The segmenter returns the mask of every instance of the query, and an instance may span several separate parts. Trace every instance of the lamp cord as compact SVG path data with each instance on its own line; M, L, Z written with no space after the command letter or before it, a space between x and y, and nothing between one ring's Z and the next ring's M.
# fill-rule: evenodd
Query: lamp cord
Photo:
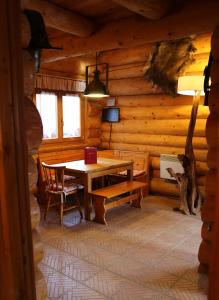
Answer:
M112 122L110 122L110 131L109 144L109 151L110 149L111 140L112 128Z

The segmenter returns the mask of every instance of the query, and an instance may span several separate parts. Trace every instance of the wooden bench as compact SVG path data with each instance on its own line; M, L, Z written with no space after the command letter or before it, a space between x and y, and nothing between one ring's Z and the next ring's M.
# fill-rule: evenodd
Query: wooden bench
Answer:
M131 207L141 208L141 201L143 197L142 194L142 188L145 188L147 184L142 182L132 181L127 181L99 189L94 191L90 193L94 201L95 218L94 219L95 222L103 224L107 224L106 222L105 215L106 211L112 208L127 202L131 202ZM112 201L107 203L107 201L118 196L122 196ZM128 196L127 193L131 193Z
M131 160L134 162L133 167L133 180L143 182L149 183L149 152L143 151L139 151L119 150L105 150L101 151L98 151L97 155L99 156L97 157L103 157L116 158L124 160ZM127 180L127 176L123 171L122 173L114 174L108 176L111 185L112 184L122 182ZM149 191L149 184L147 184L145 188L143 190L143 194L144 196L148 195Z

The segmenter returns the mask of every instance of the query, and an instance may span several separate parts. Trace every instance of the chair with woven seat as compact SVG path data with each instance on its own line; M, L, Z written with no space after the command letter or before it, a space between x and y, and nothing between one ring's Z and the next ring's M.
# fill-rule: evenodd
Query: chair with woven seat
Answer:
M70 180L68 181L64 180L64 176L65 166L56 166L48 165L42 161L42 167L46 184L46 190L47 200L44 218L46 220L49 208L55 206L59 207L60 213L60 223L63 224L63 213L72 209L78 209L80 213L81 218L84 218L80 206L80 201L78 195L78 190L81 189L81 185L74 183ZM72 194L76 201L72 201L66 197L71 196Z

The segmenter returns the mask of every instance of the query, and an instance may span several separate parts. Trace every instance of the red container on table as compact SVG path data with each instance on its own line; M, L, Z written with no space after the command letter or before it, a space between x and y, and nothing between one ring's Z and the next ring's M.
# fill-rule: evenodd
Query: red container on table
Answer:
M86 147L84 150L84 156L85 164L96 164L97 162L97 149L94 147Z

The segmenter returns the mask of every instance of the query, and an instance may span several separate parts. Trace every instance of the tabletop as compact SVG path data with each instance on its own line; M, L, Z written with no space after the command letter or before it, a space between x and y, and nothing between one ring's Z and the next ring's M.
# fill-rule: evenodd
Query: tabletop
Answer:
M52 164L55 166L65 166L67 170L72 170L80 172L87 173L104 170L113 168L118 167L127 166L134 163L130 160L125 161L125 160L112 159L106 158L98 158L96 164L86 164L85 165L84 160L80 160L69 162L62 163L56 164Z

